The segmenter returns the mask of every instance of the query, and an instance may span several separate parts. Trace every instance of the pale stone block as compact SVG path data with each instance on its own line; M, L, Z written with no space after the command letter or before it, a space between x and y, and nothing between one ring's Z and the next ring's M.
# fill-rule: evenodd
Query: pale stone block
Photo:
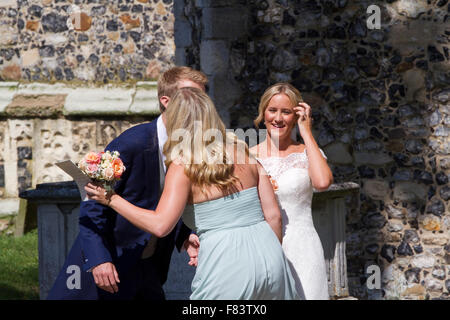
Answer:
M61 46L65 45L68 41L68 38L65 36L58 34L45 34L43 38L45 41L46 45L50 45L48 44L58 47L56 46Z
M96 137L98 136L97 127L97 120L93 119L88 120L80 121L73 121L71 124L71 134L72 144L71 142L72 151L76 154L74 154L72 159L75 161L79 161L87 152L91 151L98 150L97 145Z
M409 18L413 18L413 19L417 18L428 10L427 5L427 1L423 0L417 0L413 1L407 0L400 0L394 4L394 8L396 9L398 13L405 16Z
M448 236L441 234L430 234L422 236L422 240L425 245L430 245L445 246L448 242L449 239Z
M19 82L1 82L0 80L0 114L4 112L6 108L11 102L12 101L13 97L17 92Z
M407 289L407 281L403 273L395 265L391 265L384 269L382 276L382 283L385 284L383 288L385 292L385 299L398 299L402 293Z
M0 8L8 8L6 7L13 8L17 8L17 0L1 0L0 3Z
M31 95L38 95L45 94L49 95L56 94L67 94L73 90L72 88L64 84L60 83L53 84L49 84L33 82L34 83L20 84L19 87L18 94Z
M432 291L436 291L440 292L443 288L442 282L436 279L428 279L425 281L425 285L427 289L427 290Z
M0 42L0 47L12 45L16 44L18 40L18 34L15 29L11 26L7 25L0 25L0 35L1 33Z
M0 124L0 162L4 160L5 145L5 129L7 122L5 121L1 121ZM3 195L0 191L0 196L4 196ZM1 166L0 169L1 170L2 170ZM0 170L0 174L2 173Z
M0 199L0 217L5 216L18 214L19 206L20 199L16 198L4 198Z
M135 88L127 88L110 85L107 85L99 88L83 88L79 87L71 90L66 99L65 112L66 115L89 114L116 115L126 114L128 112L132 102L132 97L135 92Z
M121 121L96 120L96 142L97 146L96 150L100 150L105 148L112 140L119 136L122 131Z
M156 115L160 113L159 107L159 103L157 91L157 82L138 82L136 86L136 93L135 95L129 111L132 113L143 114Z
M431 268L434 266L436 259L433 255L425 253L423 254L417 255L412 259L411 263L413 267L420 268Z
M30 142L33 137L34 123L32 120L30 120L8 119L9 135L10 138L16 140L30 140Z
M65 119L61 119L51 120L48 119L36 122L34 131L33 148L34 159L33 164L33 177L32 182L33 186L40 183L43 183L72 180L72 178L63 171L54 165L57 162L70 159L75 162L78 161L76 154L73 149L77 142L71 131L71 122Z
M403 230L403 224L401 222L389 221L387 228L388 231L391 232L398 232L402 230Z
M27 68L36 64L40 61L39 49L37 48L33 48L35 49L32 49L25 51L24 50L21 54L22 63L21 61L22 68L23 67Z
M33 132L34 128L34 123L32 120L14 119L8 119L5 132L4 155L5 188L5 197L17 197L19 185L18 180L18 156L17 147L30 147L32 143Z

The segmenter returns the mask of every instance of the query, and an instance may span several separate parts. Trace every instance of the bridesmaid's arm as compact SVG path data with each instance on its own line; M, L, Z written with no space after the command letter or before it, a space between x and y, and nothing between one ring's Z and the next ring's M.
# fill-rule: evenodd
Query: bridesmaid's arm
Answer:
M169 167L166 175L164 189L156 210L149 210L138 207L132 204L115 193L108 200L104 195L104 189L92 187L91 183L85 187L90 199L92 199L109 206L137 227L160 238L165 236L170 233L180 219L188 199L191 188L189 179L184 173L184 166L172 163Z
M258 187L259 198L260 198L262 208L265 219L270 226L281 243L282 241L282 221L281 214L276 197L274 193L273 187L270 181L267 173L259 163L257 165L259 174Z

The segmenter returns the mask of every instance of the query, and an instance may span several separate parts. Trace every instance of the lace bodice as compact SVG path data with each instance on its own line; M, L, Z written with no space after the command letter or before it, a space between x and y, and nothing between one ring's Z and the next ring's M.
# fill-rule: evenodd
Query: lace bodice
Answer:
M311 208L311 204L313 193L313 189L308 170L309 166L306 149L302 152L294 152L285 157L271 157L263 159L257 158L267 172L271 177L275 192L277 196L283 216L283 226L285 229L288 222L292 225L295 221L304 225L312 226ZM320 150L323 156L326 157L322 150Z
M283 173L292 168L308 169L308 161L307 157L306 152L298 153L300 152L294 152L285 157L270 157L263 159L257 158L259 162L263 165L264 168L273 179L278 180Z

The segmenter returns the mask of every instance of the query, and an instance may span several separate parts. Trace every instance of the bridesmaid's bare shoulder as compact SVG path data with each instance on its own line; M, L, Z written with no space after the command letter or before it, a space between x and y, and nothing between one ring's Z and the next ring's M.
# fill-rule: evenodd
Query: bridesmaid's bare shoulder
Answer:
M250 148L249 149L250 154L255 157L259 157L260 154L261 156L263 149L264 151L264 143L260 143L260 144L254 146Z

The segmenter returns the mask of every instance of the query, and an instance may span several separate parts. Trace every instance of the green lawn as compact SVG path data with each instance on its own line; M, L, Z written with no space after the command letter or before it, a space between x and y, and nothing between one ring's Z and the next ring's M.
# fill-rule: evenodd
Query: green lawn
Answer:
M17 239L12 236L0 235L0 299L39 299L38 266L37 230L36 229Z

